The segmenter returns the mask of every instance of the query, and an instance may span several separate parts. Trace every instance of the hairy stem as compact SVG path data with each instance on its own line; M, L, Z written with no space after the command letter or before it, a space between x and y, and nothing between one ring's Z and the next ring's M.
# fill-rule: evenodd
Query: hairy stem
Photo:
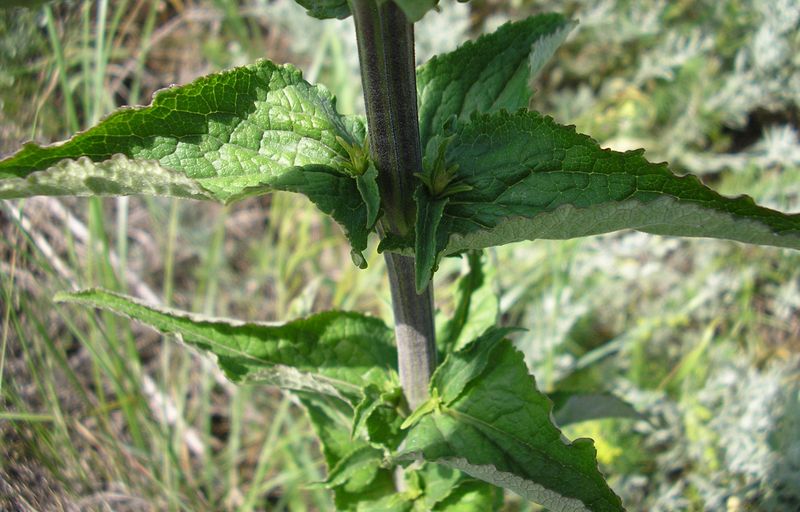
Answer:
M410 407L414 409L428 399L428 384L436 364L435 336L433 310L433 294L430 286L419 296L415 289L414 258L387 253L385 257L389 276L395 322L395 332L398 350L398 362L401 384Z
M379 171L379 185L384 213L381 229L404 237L412 233L416 208L413 197L414 173L421 172L422 166L417 109L413 24L409 23L402 11L391 1L384 2L379 8L377 0L349 0L355 21L369 131L371 155ZM414 258L385 253L392 296L401 383L409 405L414 409L428 397L428 382L436 364L435 335L432 309L433 295L430 285L421 295L415 292Z

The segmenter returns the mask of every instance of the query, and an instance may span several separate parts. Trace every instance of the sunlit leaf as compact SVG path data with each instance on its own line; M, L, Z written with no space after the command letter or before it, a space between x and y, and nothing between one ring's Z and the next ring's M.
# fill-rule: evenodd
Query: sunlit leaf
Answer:
M277 189L303 193L343 227L351 243L356 264L366 265L362 253L378 209L372 196L366 205L355 178L346 173L350 156L339 141L359 145L366 135L363 121L338 115L333 97L325 88L307 83L297 68L262 62L203 77L190 84L157 92L150 107L123 107L92 128L64 142L42 147L29 143L18 152L0 163L0 199L44 195L113 195L146 194L217 200L226 203Z
M482 36L475 41L466 43L453 52L436 56L418 68L417 74L420 132L424 152L433 137L441 131L444 124L453 116L460 120L467 120L473 112L489 113L502 109L515 110L528 107L531 96L531 82L565 39L575 24L558 14L544 14L521 21L505 24L493 33Z

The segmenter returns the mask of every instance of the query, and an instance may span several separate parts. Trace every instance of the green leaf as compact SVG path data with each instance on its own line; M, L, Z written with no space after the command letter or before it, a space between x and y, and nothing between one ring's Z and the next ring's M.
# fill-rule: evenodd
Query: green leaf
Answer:
M547 394L554 404L554 418L557 424L563 427L568 425L585 421L612 418L643 419L642 415L635 410L629 403L610 393L588 393L564 391L556 391Z
M367 180L371 177L363 177L342 179L342 176L326 166L307 166L302 169L292 169L277 177L273 183L274 188L286 191L303 193L323 212L331 216L342 226L349 226L344 230L351 244L351 257L355 265L363 269L368 265L362 253L367 247L369 233L377 216L377 212L370 210L375 208L374 199L370 205L365 203L358 184L358 178Z
M518 22L505 24L492 34L485 35L473 42L468 42L453 52L437 56L418 68L417 75L420 129L422 148L426 154L432 149L428 147L431 140L452 116L466 121L473 112L489 113L502 109L515 110L528 107L531 96L531 82L576 24L557 14L543 14Z
M643 151L617 152L603 149L592 139L535 112L519 111L474 116L471 121L460 125L448 147L448 164L458 165L458 179L472 189L450 196L436 231L436 257L431 268L435 268L442 256L525 240L548 239L566 239L628 229L663 235L722 238L748 243L800 249L800 215L790 215L757 206L750 197L727 198L706 187L694 176L679 177L671 173L665 164L653 164L642 158Z
M377 250L378 253L389 252L393 252L407 256L414 257L415 232L404 236L395 234L390 232L385 234L379 243Z
M426 13L437 6L439 0L393 0L403 11L410 22L414 23L422 19Z
M361 144L366 132L361 119L343 117L336 112L334 98L327 90L304 81L299 70L289 65L279 66L265 60L255 64L203 77L188 85L166 89L156 93L150 106L119 109L92 128L64 142L43 147L29 143L14 155L0 162L0 199L44 195L123 195L139 193L214 200L228 203L242 198L275 190L287 190L305 194L344 228L360 265L365 264L359 254L366 248L370 218L377 215L374 204L364 204L355 179L347 174L349 155L338 140Z
M320 441L329 472L326 486L333 489L338 510L370 510L369 504L395 495L393 472L383 464L383 452L361 437L351 436L354 408L358 409L366 398L363 389L386 389L378 395L380 402L370 413L376 424L370 424L370 418L366 418L367 431L376 437L392 422L387 410L395 414L394 430L398 432L401 419L395 410L403 395L394 391L399 378L392 366L396 357L392 343L393 333L379 320L353 313L327 312L283 324L261 324L215 320L172 310L160 309L143 304L131 298L100 290L87 290L57 296L57 300L81 303L106 309L139 320L165 333L178 334L183 341L215 356L228 377L237 382L262 382L277 385L296 394L305 408ZM386 447L395 449L400 441L392 440Z
M468 385L483 374L489 362L493 347L510 333L520 329L519 328L499 327L491 327L461 350L450 355L446 360L436 371L433 377L434 382L447 383L446 387L440 386L432 386L432 390L435 390L437 394L443 392L441 399L446 404L456 399Z
M382 498L377 500L363 501L359 502L354 510L358 512L371 512L375 511L384 512L412 512L414 505L413 498L409 497L407 493L403 492L396 492L395 494L387 495Z
M382 405L382 391L377 385L371 384L364 387L362 391L364 398L357 405L354 410L353 420L352 424L351 437L356 437L366 430L367 419L374 413L376 409Z
M366 444L360 443L352 443L358 445L355 449L343 457L335 466L329 469L327 478L323 485L332 489L346 484L352 490L359 490L365 487L374 480L376 474L381 468L383 452Z
M320 19L328 19L332 18L341 19L347 18L351 13L347 0L294 0L300 5L304 7L307 11L308 15Z
M95 162L85 157L74 159L64 159L50 165L43 170L35 171L20 177L3 174L3 167L8 160L0 162L0 199L9 199L42 195L69 195L84 196L127 195L140 194L177 197L193 199L214 199L214 195L199 183L182 172L166 167L153 160L133 160L122 154L113 154L106 160Z
M334 18L343 19L348 17L351 13L347 0L294 0L299 4L305 8L310 16L321 19L327 19ZM439 0L393 0L403 11L409 21L413 23L418 21L430 10L436 6ZM374 1L380 4L384 3L389 0L367 0Z
M443 355L459 350L472 340L491 327L497 324L499 313L499 300L492 286L494 275L494 269L486 270L481 260L485 259L481 251L469 251L466 256L468 269L457 282L454 297L454 312L452 318L440 318L438 314L436 324L438 328L436 338L439 352Z
M350 425L352 410L343 402L329 396L313 394L300 391L294 391L305 408L314 429L320 441L328 470L328 477L322 487L332 488L337 509L351 511L366 509L372 504L396 495L392 471L382 466L383 453L370 446L366 441L360 438L350 438Z
M439 502L431 509L435 512L473 512L482 511L499 510L503 498L502 493L498 488L478 480L469 479L462 482L455 487L446 498Z
M344 402L334 397L296 390L292 392L299 399L321 444L322 452L329 470L334 467L344 458L354 450L354 446L349 427L352 415L352 408ZM367 443L359 443L356 448Z
M380 203L381 199L377 182L378 172L376 167L371 162L365 173L357 176L356 179L357 188L366 207L367 218L366 229L371 230L375 225L379 217Z
M401 425L401 428L405 430L415 425L423 418L432 412L438 410L441 405L441 400L436 391L434 391L429 398L408 416Z
M361 435L366 428L353 427L354 434L348 432L350 409L344 402L325 395L313 395L306 392L295 392L304 406L320 440L328 468L328 475L325 481L315 485L334 490L337 510L426 510L447 510L468 512L494 509L491 505L496 499L496 488L475 480L456 470L433 464L423 464L421 468L406 468L403 476L406 481L405 491L397 492L392 477L393 469L385 466L383 451L374 445L375 440L371 438L369 444ZM369 423L364 417L371 417L376 420L374 428L383 429L388 427L378 424L388 417L377 412L383 409L397 411L392 391L381 393L377 386L370 385L364 390L365 400L357 407L353 422ZM388 422L397 425L398 414L394 412L395 419ZM393 443L389 448L396 449L400 440Z
M109 310L142 322L162 332L180 335L183 341L217 357L218 363L227 376L235 382L259 382L273 384L286 389L301 390L334 396L354 405L361 400L361 388L368 384L382 385L386 381L397 378L393 367L396 357L392 342L392 332L381 320L354 313L329 311L283 324L248 323L209 319L183 312L149 306L129 297L102 290L86 290L57 296L56 300L80 303Z
M415 504L417 510L431 511L470 512L493 510L497 508L495 504L499 493L496 487L474 479L457 470L438 464L425 463L411 474L416 478L407 478L407 480L415 480L414 485L409 484L408 488L415 487L419 489ZM406 470L407 475L412 472Z
M421 459L458 469L471 476L511 490L554 511L623 511L620 499L609 489L597 467L596 452L591 440L581 438L569 444L550 420L552 405L548 398L537 390L520 353L506 340L469 345L466 350L451 355L435 373L431 383L431 394L438 393L441 403L410 429L400 459ZM471 373L470 378L453 381L453 377L466 371Z
M420 498L426 510L432 510L435 505L449 496L460 482L469 478L462 473L446 466L428 463L424 463L421 468L413 472L416 479L415 486L419 488Z
M422 293L428 285L437 266L437 249L436 245L437 235L437 229L447 202L448 198L432 198L429 192L425 186L419 186L415 192L414 197L416 203L415 252L415 264L416 286L417 293Z
M499 493L497 488L472 478L459 471L442 465L424 463L419 467L407 467L402 474L403 482L403 492L397 492L394 496L364 504L359 510L372 511L405 511L426 512L431 511L474 512L498 509Z
M403 409L405 405L402 389L398 382L386 381L382 389L375 385L370 384L362 389L364 398L355 408L351 435L354 437L363 436L371 443L392 450L396 449L402 441L404 437L401 427L405 413Z
M337 510L425 510L461 510L465 511L490 510L495 507L481 505L496 500L495 488L450 468L433 464L424 464L419 468L408 467L403 474L405 481L404 492L399 492L395 489L392 469L384 459L384 448L396 449L404 436L399 434L399 404L402 400L402 391L394 385L384 386L388 391L381 392L377 386L370 384L364 390L365 399L356 407L352 432L348 432L350 409L345 403L330 396L310 394L306 392L295 392L304 406L321 443L328 468L328 475L325 481L315 485L334 490ZM377 442L373 430L380 432L391 430L394 436L391 443ZM370 419L374 419L374 425L369 425ZM366 432L369 442L363 436ZM363 427L355 427L360 422ZM382 410L389 414L381 414Z

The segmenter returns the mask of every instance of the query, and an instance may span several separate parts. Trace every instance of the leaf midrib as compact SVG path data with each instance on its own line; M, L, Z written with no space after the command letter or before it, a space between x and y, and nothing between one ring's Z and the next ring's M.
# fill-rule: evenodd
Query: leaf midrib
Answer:
M553 466L567 466L573 469L576 474L582 475L583 473L581 468L567 462L559 461L540 449L510 432L501 429L485 421L447 406L440 407L444 413L479 430L486 429L497 433L499 438L504 436L536 453L541 457L547 460ZM524 467L513 454L498 444L496 440L484 433L483 436L503 453L509 457L522 467ZM604 489L591 478L585 478L581 480L590 482L599 495L602 496ZM571 443L566 447L575 448ZM555 442L561 442L559 439Z

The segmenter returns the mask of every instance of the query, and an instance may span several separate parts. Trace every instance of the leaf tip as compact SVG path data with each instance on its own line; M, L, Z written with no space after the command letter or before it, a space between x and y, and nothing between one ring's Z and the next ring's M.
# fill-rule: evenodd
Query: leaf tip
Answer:
M431 273L427 266L422 265L418 265L417 268L415 284L417 295L422 295L428 287L430 281Z
M433 275L436 271L438 267L436 261L431 262L426 259L415 256L415 285L417 294L422 295L431 283ZM415 253L416 254L422 253L418 249Z
M354 264L360 269L365 269L368 267L368 263L360 250L352 249L350 253L351 254L351 258Z

